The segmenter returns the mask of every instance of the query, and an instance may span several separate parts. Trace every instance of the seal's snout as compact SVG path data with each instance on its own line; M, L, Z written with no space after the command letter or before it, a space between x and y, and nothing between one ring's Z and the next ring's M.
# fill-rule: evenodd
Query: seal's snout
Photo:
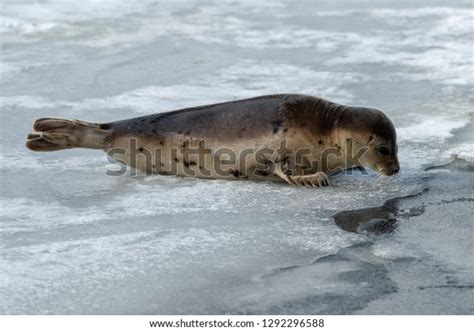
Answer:
M386 171L385 175L386 174L388 176L392 176L397 174L398 173L400 168L398 167L400 166L394 166L390 168Z
M400 168L398 164L398 163L396 164L392 164L392 165L388 167L380 168L378 169L380 173L384 174L382 175L390 176L397 175L395 174L399 173Z
M399 172L400 168L399 166L394 166L393 169L393 174L397 174Z

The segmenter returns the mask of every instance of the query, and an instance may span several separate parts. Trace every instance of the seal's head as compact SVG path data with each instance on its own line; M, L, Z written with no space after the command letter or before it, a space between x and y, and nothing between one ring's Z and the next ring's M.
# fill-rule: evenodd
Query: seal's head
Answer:
M353 149L365 151L356 162L363 166L377 171L384 175L390 176L399 173L399 163L397 153L396 131L390 119L381 111L373 108L350 107L340 120L339 126L344 128L346 138L353 138Z

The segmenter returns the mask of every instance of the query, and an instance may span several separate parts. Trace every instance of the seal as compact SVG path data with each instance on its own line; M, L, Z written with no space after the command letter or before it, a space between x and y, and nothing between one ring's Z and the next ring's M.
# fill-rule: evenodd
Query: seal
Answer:
M390 119L379 109L345 106L318 97L290 94L279 94L227 102L179 110L102 124L52 118L41 118L34 122L33 129L37 132L28 135L26 146L33 151L54 151L71 148L102 149L113 159L147 173L196 177L201 178L270 180L283 181L292 185L317 187L330 185L328 176L335 172L356 167L367 167L388 176L396 174L399 170L397 155L396 131Z

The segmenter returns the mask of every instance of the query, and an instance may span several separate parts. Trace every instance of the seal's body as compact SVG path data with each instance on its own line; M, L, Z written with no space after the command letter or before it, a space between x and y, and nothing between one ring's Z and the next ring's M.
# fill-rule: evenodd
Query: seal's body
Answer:
M27 147L36 151L51 151L77 147L102 149L115 159L119 160L134 168L153 173L210 178L283 180L291 184L321 186L328 185L327 175L334 171L359 166L368 166L386 175L393 175L399 168L396 153L396 133L391 121L380 111L375 109L343 106L323 99L309 96L283 94L266 96L174 111L103 124L47 118L37 120L32 128L40 133L28 135Z

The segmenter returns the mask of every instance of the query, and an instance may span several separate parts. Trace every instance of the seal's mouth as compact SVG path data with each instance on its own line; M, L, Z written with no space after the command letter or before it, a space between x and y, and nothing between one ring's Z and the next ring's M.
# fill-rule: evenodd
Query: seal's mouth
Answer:
M400 171L399 166L383 167L377 166L375 167L378 172L386 176L391 176L395 175Z

